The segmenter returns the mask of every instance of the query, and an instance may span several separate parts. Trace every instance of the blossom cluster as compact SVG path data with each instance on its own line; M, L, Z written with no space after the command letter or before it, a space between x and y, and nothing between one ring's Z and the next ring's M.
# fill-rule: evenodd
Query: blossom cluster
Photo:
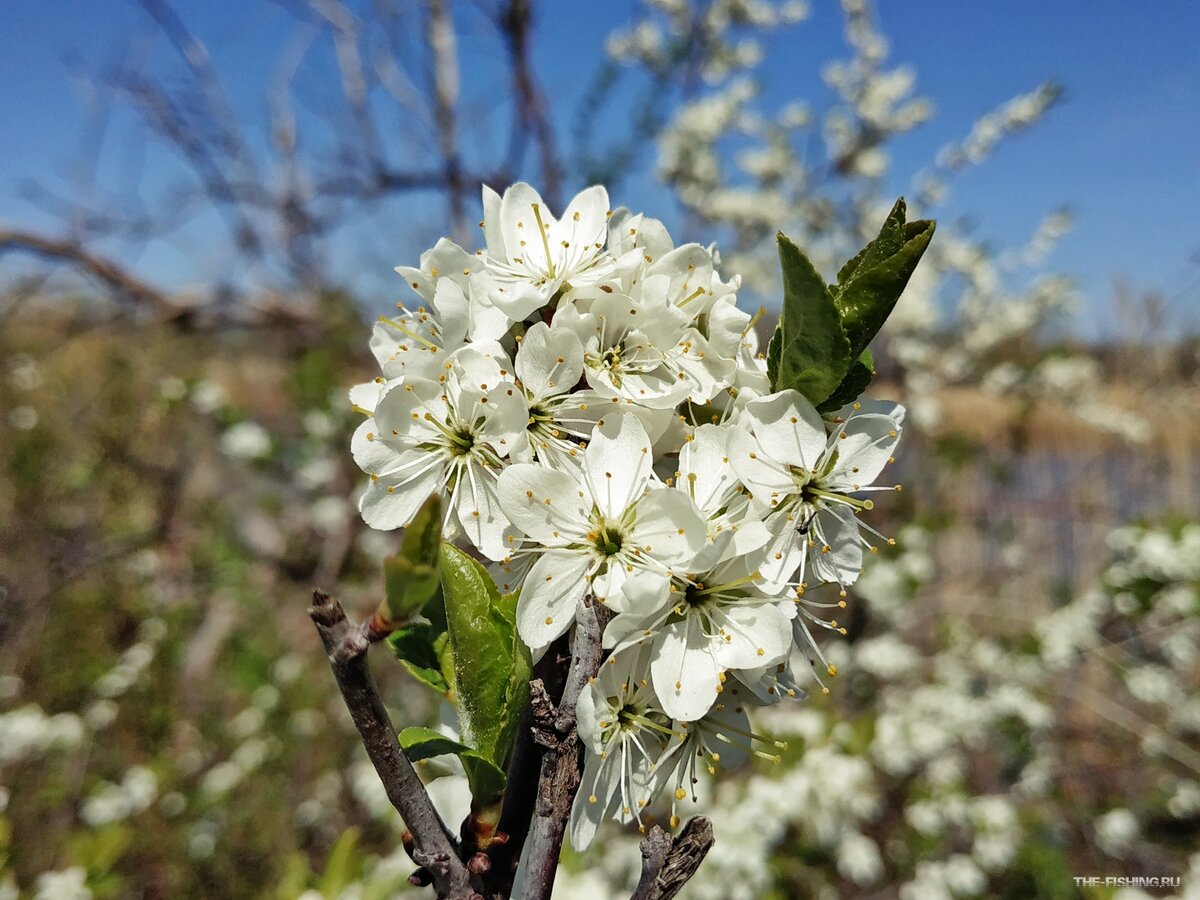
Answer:
M537 655L570 630L586 597L603 609L606 664L578 702L579 730L589 751L572 821L572 842L584 847L604 817L641 821L642 811L664 788L680 801L691 792L697 772L760 750L747 722L746 708L802 695L789 666L793 648L832 676L809 627L840 628L824 612L836 608L882 537L859 517L873 506L866 494L899 486L875 483L891 461L905 413L898 405L862 399L824 417L794 389L772 392L751 316L736 307L737 278L723 280L715 247L673 243L661 221L611 208L602 186L583 190L557 219L532 187L518 183L501 195L484 188L483 249L473 254L445 239L423 255L419 267L397 268L420 300L375 324L371 343L382 375L350 392L353 403L366 417L351 441L355 459L371 480L359 504L366 524L382 530L404 527L433 493L445 497L444 535L465 542L487 560L502 592L520 591L516 612L519 636ZM817 586L833 585L824 600Z

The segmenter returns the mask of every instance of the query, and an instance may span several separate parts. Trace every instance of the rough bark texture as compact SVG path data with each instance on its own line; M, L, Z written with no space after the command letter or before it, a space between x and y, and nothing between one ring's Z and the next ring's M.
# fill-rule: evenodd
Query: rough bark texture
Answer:
M583 749L577 730L575 711L579 696L598 671L602 660L603 612L586 596L579 610L569 661L562 642L552 646L536 669L521 735L510 762L508 786L495 836L486 849L457 844L433 806L413 766L400 747L394 729L367 666L367 649L391 631L390 624L372 618L360 624L350 621L341 605L323 592L315 590L310 615L320 635L339 689L388 797L405 822L404 848L420 868L409 879L415 885L433 885L440 900L505 900L511 895L514 869L528 837L524 900L550 900L573 801L581 781ZM695 872L714 841L710 821L699 816L689 821L675 840L657 825L642 842L643 872L632 900L665 900L674 897Z
M469 872L411 763L400 748L395 731L367 666L366 652L371 644L362 627L350 621L340 603L320 591L314 591L310 615L322 639L335 679L369 756L389 798L413 836L412 858L426 870L441 899L468 900L475 895Z
M643 862L642 876L630 900L668 900L676 895L695 873L714 842L711 821L704 817L695 817L687 822L678 836L674 838L656 825L641 843Z
M583 748L576 729L575 708L581 692L599 670L602 653L602 624L591 595L585 597L578 612L570 666L561 700L556 709L540 679L531 683L531 703L535 724L535 739L548 749L543 757L536 804L527 854L523 900L548 900L551 894L572 804L581 779Z

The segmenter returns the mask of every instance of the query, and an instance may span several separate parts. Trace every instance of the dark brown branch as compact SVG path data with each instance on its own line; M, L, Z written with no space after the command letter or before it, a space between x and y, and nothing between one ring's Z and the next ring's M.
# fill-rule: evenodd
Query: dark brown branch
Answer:
M428 871L439 897L448 900L468 900L475 894L468 871L460 859L447 828L434 808L424 787L411 763L400 748L395 732L367 665L366 651L370 645L361 626L349 620L341 604L320 590L314 592L310 615L321 637L335 678L370 759L393 805L414 837L413 858Z
M507 897L511 894L515 870L529 835L537 799L541 765L545 748L535 738L535 726L547 703L539 703L539 714L535 716L535 707L532 701L524 709L507 770L506 787L496 833L505 835L505 841L493 843L488 849L492 869L485 880L491 896ZM534 667L532 681L538 685L536 697L544 690L551 697L562 697L570 656L568 637L564 636L554 642Z
M100 281L116 294L165 314L178 315L183 311L165 293L143 281L116 263L87 249L76 241L51 237L24 230L0 230L0 254L10 250L23 251L43 258L70 263L80 270Z
M540 680L531 683L531 704L535 721L535 738L548 748L543 757L533 824L527 854L524 900L549 900L559 862L559 857L573 802L581 780L583 746L576 729L576 704L583 690L599 670L602 654L602 623L592 597L587 595L578 610L569 671L561 700L555 710Z
M640 845L643 861L642 875L630 900L669 900L677 894L697 870L714 842L711 821L704 817L696 817L688 821L678 836L674 839L659 826L654 826Z
M666 863L673 844L673 837L667 832L656 824L639 844L642 858L642 872L637 886L631 896L631 900L643 900L650 896L656 881Z

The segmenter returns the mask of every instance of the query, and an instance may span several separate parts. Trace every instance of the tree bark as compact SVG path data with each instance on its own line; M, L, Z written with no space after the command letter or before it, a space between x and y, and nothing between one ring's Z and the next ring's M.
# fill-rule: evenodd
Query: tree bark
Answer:
M476 895L469 872L459 856L450 833L434 808L421 780L400 747L396 734L367 665L366 653L371 643L366 629L348 619L340 603L320 590L314 592L310 615L322 639L332 671L370 759L393 805L400 814L414 839L411 857L427 871L439 897L445 900L469 900Z
M541 681L531 682L531 699L536 725L536 739L548 749L543 757L532 830L529 842L523 894L524 900L550 900L571 808L581 780L583 747L576 728L576 705L582 691L598 672L602 655L602 626L594 600L590 594L584 598L577 614L571 661L562 698L556 710Z

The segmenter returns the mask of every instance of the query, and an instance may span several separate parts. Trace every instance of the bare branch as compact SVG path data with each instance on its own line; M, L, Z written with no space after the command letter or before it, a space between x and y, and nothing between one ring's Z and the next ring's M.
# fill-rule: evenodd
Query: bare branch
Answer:
M442 157L445 186L447 191L453 232L460 243L468 243L465 213L465 182L458 145L456 115L459 87L459 78L456 37L450 10L450 0L428 0L427 40L432 54L432 86L434 98L434 118L439 151Z
M656 881L666 863L674 842L670 834L656 824L639 844L642 858L642 872L637 886L631 896L631 900L646 900L654 889Z
M0 230L0 255L9 250L23 251L46 259L57 260L69 263L100 281L113 292L152 309L161 314L176 316L182 312L181 308L162 291L150 285L108 258L92 252L76 241L51 237L24 230Z
M704 817L695 817L687 822L680 834L674 839L659 826L655 826L640 844L643 860L642 876L630 900L669 900L677 894L697 870L714 842L711 821Z
M583 600L578 611L572 648L572 657L562 698L555 710L540 683L531 684L533 712L537 724L536 739L549 746L543 758L532 830L528 846L524 900L550 900L571 808L581 780L583 747L576 728L576 705L583 690L599 670L603 650L602 641L603 627L593 597L589 594Z
M554 132L549 119L545 97L535 78L530 60L530 43L532 28L532 0L506 0L499 15L499 26L507 46L510 62L514 111L513 131L510 143L507 180L511 180L519 169L527 133L532 133L539 149L542 193L551 207L558 207L561 199L563 175Z
M141 4L183 59L194 78L199 92L198 101L186 96L172 98L154 82L127 72L121 82L132 95L140 98L146 120L176 147L189 161L207 192L229 219L231 231L240 248L255 258L263 253L263 240L257 229L238 204L240 194L231 182L240 181L245 185L261 185L261 180L254 170L253 159L238 128L238 120L227 98L219 76L203 43L191 34L180 17L166 0L141 0Z
M569 641L565 635L553 643L534 667L531 683L531 700L524 710L518 728L506 776L506 785L501 813L496 828L497 835L504 834L504 842L494 841L487 849L492 869L484 879L491 896L508 897L511 893L516 867L529 835L537 799L541 765L545 748L535 737L535 726L545 719L546 711L554 708L550 697L560 696L564 688L570 657Z
M319 632L344 701L358 730L363 743L389 798L415 839L413 858L427 870L440 897L449 900L469 900L475 893L470 882L470 875L459 856L449 832L434 808L426 791L411 763L400 748L395 731L367 666L366 651L370 645L361 626L350 621L340 603L319 590L314 592L310 615Z
M330 25L335 53L341 77L343 91L356 131L352 140L356 150L365 150L371 161L371 168L381 167L384 163L385 155L369 102L369 87L360 49L360 28L357 19L340 0L310 0L310 7Z

